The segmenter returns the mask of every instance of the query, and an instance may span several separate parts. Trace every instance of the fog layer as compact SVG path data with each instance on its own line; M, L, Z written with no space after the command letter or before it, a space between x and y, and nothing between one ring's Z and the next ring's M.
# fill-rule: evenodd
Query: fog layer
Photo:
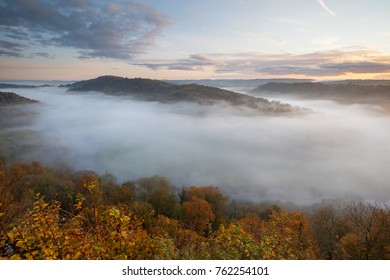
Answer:
M108 171L115 175L120 181L154 175L166 176L176 185L217 185L232 196L258 201L267 200L293 201L299 203L310 203L328 198L361 198L379 201L390 201L390 173L388 169L390 165L390 124L389 117L378 114L368 106L347 106L328 101L305 101L295 100L294 104L314 109L311 115L295 117L280 117L250 116L237 109L185 104L171 105L137 101L95 93L79 94L66 92L64 88L15 89L16 94L44 102L32 128L43 136L43 148L34 150L29 157L47 163L65 163L77 169L89 169L101 173Z

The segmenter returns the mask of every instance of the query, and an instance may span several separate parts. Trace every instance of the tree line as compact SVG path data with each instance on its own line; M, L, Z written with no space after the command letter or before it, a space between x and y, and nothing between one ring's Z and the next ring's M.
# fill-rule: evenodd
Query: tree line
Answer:
M298 211L287 211L275 205L263 210L259 204L231 199L216 186L175 187L166 177L154 176L118 184L114 176L108 173L101 175L91 171L76 171L66 167L46 167L37 162L8 165L2 160L0 167L0 259L7 259L271 259L390 259L390 210L388 206L358 201L351 201L340 204L322 203L311 215Z

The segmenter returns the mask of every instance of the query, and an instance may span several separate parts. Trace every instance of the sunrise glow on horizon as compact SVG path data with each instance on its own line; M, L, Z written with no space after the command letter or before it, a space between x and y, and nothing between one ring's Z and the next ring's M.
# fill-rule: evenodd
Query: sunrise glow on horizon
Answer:
M160 79L243 79L266 78L303 78L319 80L360 79L390 79L390 22L389 18L390 2L386 1L349 1L321 0L276 1L233 0L195 1L161 0L129 1L125 0L111 1L74 0L70 1L48 0L22 1L0 0L0 80L72 80L87 79L102 75L111 75Z

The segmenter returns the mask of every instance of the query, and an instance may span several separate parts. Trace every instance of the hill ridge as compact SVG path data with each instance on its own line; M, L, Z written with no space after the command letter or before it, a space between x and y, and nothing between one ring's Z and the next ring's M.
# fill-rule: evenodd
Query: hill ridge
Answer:
M38 103L38 101L27 98L19 95L12 92L1 92L0 90L0 106L13 105L21 104L25 104Z
M69 91L98 91L106 94L118 96L127 96L136 99L146 101L154 101L164 103L171 103L186 102L195 103L203 105L212 105L222 101L233 106L243 106L251 108L263 113L289 113L301 111L300 109L287 104L268 100L261 97L256 97L227 90L214 87L195 84L187 84L181 85L173 84L163 81L144 78L125 78L116 76L106 75L93 79L76 82L67 86Z

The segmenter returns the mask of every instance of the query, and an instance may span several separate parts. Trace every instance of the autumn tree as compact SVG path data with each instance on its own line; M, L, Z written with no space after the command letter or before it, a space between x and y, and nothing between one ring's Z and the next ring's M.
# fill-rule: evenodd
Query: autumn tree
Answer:
M271 217L272 216L276 214L274 213L281 213L283 209L277 205L271 205L271 206L264 210L260 212L259 216L262 220L267 221L269 221Z
M0 258L17 259L148 259L173 259L177 255L173 240L167 236L149 234L143 227L142 218L133 214L127 207L103 206L96 209L96 213L91 222L90 209L85 203L84 197L79 194L75 208L77 212L66 219L62 217L59 203L55 200L47 204L42 197L37 195L32 209L27 212L19 221L15 221L0 238L0 246L9 248Z
M61 208L65 210L70 211L75 201L71 194L76 192L75 191L76 186L73 181L74 172L72 169L64 167L55 167L57 168L49 167L51 168L42 166L38 163L33 162L31 165L33 171L29 171L29 181L27 185L24 181L24 185L30 189L32 193L39 193L44 196L44 198L47 202L55 199L60 202Z
M312 237L317 249L317 253L320 259L329 259L327 260L337 259L341 258L341 240L345 235L347 231L346 225L342 219L342 214L341 209L339 209L335 206L328 204L329 205L324 205L317 210L311 220L311 233Z
M203 236L201 236L192 230L187 229L183 228L179 228L175 235L174 241L177 249L178 259L191 260L199 259L201 260L210 259L213 253L210 249L210 239Z
M215 216L213 212L210 204L205 200L201 198L194 196L190 200L183 203L182 210L182 220L188 229L192 230L196 232L201 235L207 235L209 231L209 227L211 223L215 220Z
M139 199L148 203L153 206L156 214L161 214L170 217L177 217L179 214L180 208L175 188L172 186L167 178L158 176L155 176L147 178L143 178L137 181L138 188L137 190Z
M112 173L106 172L104 174L98 177L98 181L104 197L104 200L107 202L111 201L110 200L111 192L117 188L118 186L116 182L117 180L115 176Z
M213 259L229 259L233 260L250 259L262 259L262 252L261 248L254 238L252 234L245 230L241 224L231 223L226 227L222 224L220 228L215 234L215 237L210 241L210 245Z
M367 204L360 202L350 202L345 205L344 214L345 223L348 229L348 233L342 238L342 246L347 258L354 259L390 259L390 212L388 207L380 207L369 203Z
M21 163L14 164L9 167L5 161L1 159L0 164L0 213L3 213L0 218L0 223L4 226L14 219L32 205L32 197L30 189L33 176L42 172L41 165L36 162L32 162L31 164Z
M257 242L261 242L263 236L263 232L266 222L262 219L261 219L259 215L249 214L247 214L244 218L240 219L237 223L244 229L254 237Z
M261 209L259 205L251 201L242 201L234 199L230 200L227 206L229 218L233 220L239 220L247 216L248 215L257 215L261 213Z
M177 191L178 196L180 205L181 205L185 202L188 190L189 189L184 186L180 187Z
M282 210L280 211L273 211L268 220L264 225L261 239L263 251L263 257L266 259L313 259L313 254L312 247L308 232L308 219L302 212L293 212L289 213Z
M95 172L91 171L85 171L77 173L74 179L75 188L73 193L74 201L77 194L82 194L85 199L85 203L89 206L97 207L104 202L103 192L100 186L99 180L99 176Z
M107 185L106 186L103 191L104 191L105 198L107 203L116 205L121 204L130 206L137 198L136 197L137 193L136 188L136 183L133 181L128 181L119 186L111 184Z
M214 186L200 187L193 187L188 188L186 195L186 200L190 202L193 197L196 197L202 199L208 202L211 206L212 211L215 216L215 220L213 224L213 229L216 230L218 229L220 225L227 221L227 211L226 204L228 197L221 192L218 187Z

